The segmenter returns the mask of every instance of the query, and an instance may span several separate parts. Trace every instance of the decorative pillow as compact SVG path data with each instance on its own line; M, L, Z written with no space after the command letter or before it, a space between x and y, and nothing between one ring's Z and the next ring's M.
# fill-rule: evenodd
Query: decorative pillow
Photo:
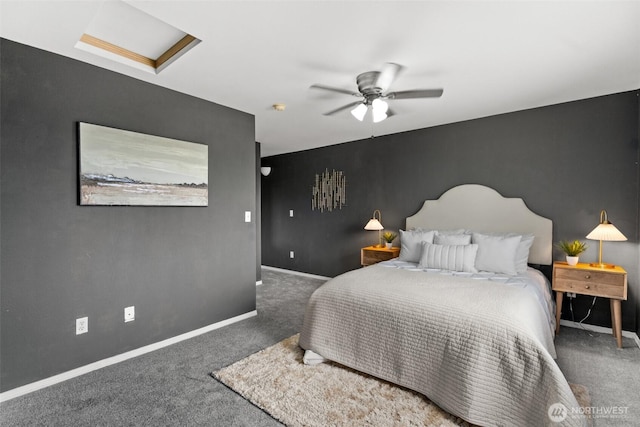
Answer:
M465 234L465 230L457 230L455 231L436 231L436 233L433 242L434 244L445 245L467 245L471 243L471 234Z
M461 245L440 245L424 242L422 245L422 253L419 264L419 268L431 268L462 272L470 272L474 273L478 271L474 266L478 249L478 245L473 244Z
M433 231L417 230L407 230L409 231L399 230L401 243L401 249L400 251L399 260L418 263L419 261L422 250L422 243L425 242L432 243L435 232Z
M476 259L475 266L478 270L511 275L515 275L518 273L515 262L517 249L521 239L521 235L515 235L511 236L483 234L473 232L472 237L473 243L478 245L478 249Z

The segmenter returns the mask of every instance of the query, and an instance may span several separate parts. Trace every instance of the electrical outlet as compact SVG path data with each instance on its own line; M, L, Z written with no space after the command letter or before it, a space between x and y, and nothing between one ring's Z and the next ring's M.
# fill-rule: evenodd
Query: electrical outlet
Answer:
M289 210L289 216L292 217L294 216L294 212L291 208L291 210Z
M135 309L134 305L129 307L125 307L124 310L124 322L130 322L135 320Z
M245 222L247 222L247 223L251 222L251 211L245 211Z
M290 258L293 259L294 257L294 251L290 251Z
M568 298L576 298L576 293L572 293L568 292L567 295Z
M80 318L76 319L76 335L83 334L88 332L88 317L82 317L84 318Z

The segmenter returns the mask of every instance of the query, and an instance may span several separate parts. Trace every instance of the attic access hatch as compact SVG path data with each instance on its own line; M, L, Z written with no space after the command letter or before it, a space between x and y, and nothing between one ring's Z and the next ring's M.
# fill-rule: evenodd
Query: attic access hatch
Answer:
M104 1L94 19L76 44L76 48L149 72L157 74L193 47L198 44L200 40L122 1Z

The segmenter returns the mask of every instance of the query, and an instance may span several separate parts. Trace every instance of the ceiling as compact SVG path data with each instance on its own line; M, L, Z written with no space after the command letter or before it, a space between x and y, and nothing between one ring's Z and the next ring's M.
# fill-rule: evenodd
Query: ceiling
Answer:
M640 1L354 1L197 1L181 0L147 1L129 0L125 2L202 41L157 75L74 48L100 8L102 1L0 1L0 34L4 38L43 49L255 115L257 141L261 143L263 156L279 154L586 98L640 89ZM354 101L354 97L308 89L315 83L356 90L355 77L362 72L380 69L384 62L395 62L405 67L390 89L394 91L429 88L444 88L442 98L394 100L388 102L396 114L381 123L358 122L347 111L331 117L322 114ZM272 104L287 104L284 112L274 111Z

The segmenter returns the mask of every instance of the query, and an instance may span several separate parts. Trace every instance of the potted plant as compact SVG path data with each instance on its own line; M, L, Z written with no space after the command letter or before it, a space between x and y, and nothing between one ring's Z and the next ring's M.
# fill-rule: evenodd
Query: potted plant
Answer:
M387 249L391 249L393 240L397 237L397 234L392 232L387 231L382 234L382 237L385 242L386 247Z
M577 264L579 259L579 255L587 249L587 245L583 242L576 240L573 241L561 241L557 244L558 248L562 250L566 255L566 259L568 264L573 266Z

